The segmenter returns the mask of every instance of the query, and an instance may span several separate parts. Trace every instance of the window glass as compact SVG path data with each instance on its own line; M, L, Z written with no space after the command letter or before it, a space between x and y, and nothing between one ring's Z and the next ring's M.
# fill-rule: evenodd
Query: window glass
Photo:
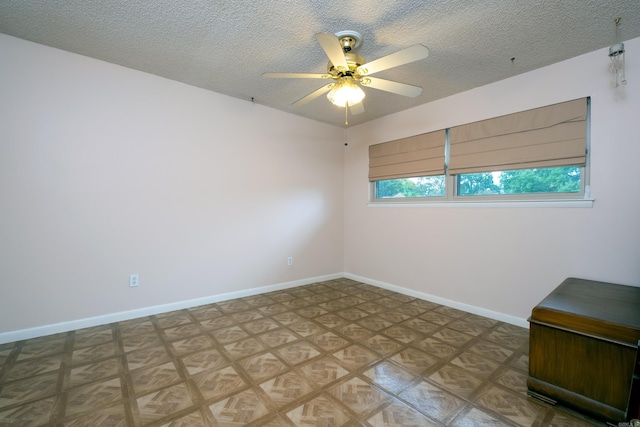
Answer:
M380 199L389 198L414 198L438 196L445 196L445 175L433 176L406 178L376 181L375 184L375 197Z
M581 189L581 166L564 166L566 167L543 168L488 172L456 175L457 195L462 196L513 194L558 193L579 193Z

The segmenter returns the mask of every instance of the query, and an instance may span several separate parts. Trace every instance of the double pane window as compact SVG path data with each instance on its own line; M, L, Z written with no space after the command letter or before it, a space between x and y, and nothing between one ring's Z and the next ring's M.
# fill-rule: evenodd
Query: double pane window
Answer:
M369 179L373 184L374 201L409 198L424 200L449 200L479 198L576 198L584 196L587 172L589 98L572 101L486 120L439 131L371 146Z

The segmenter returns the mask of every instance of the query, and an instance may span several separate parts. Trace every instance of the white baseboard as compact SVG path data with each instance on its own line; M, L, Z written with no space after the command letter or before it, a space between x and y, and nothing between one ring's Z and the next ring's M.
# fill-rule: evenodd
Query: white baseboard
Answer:
M501 321L525 328L529 328L529 323L525 319L450 300L433 295L404 288L394 285L348 273L336 273L330 275L326 275L277 284L182 301L104 315L19 330L0 333L0 344L12 342L101 325L178 310L239 298L296 287L319 282L341 278L347 278L367 284L465 311L471 313Z
M474 314L529 329L529 322L525 319L490 310L480 307L470 305L443 298L437 296L408 289L371 279L348 273L344 273L344 277L357 281L417 298L454 308Z
M335 273L335 274L320 276L249 289L171 303L98 316L19 330L0 333L0 344L33 338L90 327L98 326L116 322L178 310L239 298L270 292L292 288L309 284L345 277L343 273Z

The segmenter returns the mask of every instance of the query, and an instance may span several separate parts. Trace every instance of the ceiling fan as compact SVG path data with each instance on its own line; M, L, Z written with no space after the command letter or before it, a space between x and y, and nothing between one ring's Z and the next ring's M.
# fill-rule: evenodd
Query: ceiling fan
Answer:
M295 102L293 106L301 106L328 92L328 98L334 104L341 107L348 107L352 114L359 114L365 111L361 101L365 95L359 85L410 97L418 96L422 91L420 87L370 76L375 73L426 58L430 52L424 45L417 44L407 48L367 63L364 58L352 52L360 46L362 39L361 35L354 31L343 31L335 34L327 33L316 33L316 38L329 59L326 73L322 74L308 73L263 73L263 77L270 78L296 78L329 79L331 82Z

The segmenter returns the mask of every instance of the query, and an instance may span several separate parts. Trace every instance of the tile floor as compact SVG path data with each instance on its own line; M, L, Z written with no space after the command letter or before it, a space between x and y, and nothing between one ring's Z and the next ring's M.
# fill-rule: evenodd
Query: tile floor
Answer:
M604 426L560 407L553 407L525 396L528 359L528 330L347 279L336 280L60 334L0 345L0 426L245 426L448 426L455 427L488 426Z

